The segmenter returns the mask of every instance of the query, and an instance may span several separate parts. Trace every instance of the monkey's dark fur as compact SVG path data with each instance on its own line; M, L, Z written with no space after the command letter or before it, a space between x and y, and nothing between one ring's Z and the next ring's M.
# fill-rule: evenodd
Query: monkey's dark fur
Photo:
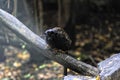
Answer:
M65 51L69 50L69 49L71 45L71 40L68 35L63 29L59 27L54 27L56 28L49 29L45 31L46 39L47 44L48 43L51 48L59 49Z
M66 51L68 51L70 48L71 44L71 40L68 35L63 29L59 27L54 27L56 28L49 29L45 31L46 41L49 45L50 47L54 49L54 48L59 50ZM67 75L67 67L64 66L64 75ZM66 53L68 52L64 52Z

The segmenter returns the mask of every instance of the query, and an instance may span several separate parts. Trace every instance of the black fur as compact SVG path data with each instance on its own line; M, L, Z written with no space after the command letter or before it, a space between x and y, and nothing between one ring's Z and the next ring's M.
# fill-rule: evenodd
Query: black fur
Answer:
M56 28L49 29L45 31L46 39L47 44L48 43L51 48L61 49L61 50L65 51L70 49L71 44L71 40L68 35L63 29L59 27L54 27Z

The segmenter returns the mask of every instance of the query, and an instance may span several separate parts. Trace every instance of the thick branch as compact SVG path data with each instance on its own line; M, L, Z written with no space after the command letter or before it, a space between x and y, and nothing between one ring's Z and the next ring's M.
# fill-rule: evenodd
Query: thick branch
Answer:
M80 61L78 61L70 56L69 56L65 54L57 53L57 55L54 54L56 53L48 49L47 48L47 43L44 41L46 40L44 40L34 33L29 29L22 23L13 16L6 12L0 9L0 21L1 21L7 25L6 27L13 31L15 34L26 42L31 46L35 48L42 54L47 57L67 67L79 73L89 73L91 75L96 76L98 73L99 72L98 69L90 65L84 63ZM38 57L39 59L39 56Z

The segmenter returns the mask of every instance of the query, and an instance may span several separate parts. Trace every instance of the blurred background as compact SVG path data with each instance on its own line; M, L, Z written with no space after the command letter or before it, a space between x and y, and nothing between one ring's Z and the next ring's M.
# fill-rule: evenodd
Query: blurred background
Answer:
M14 16L22 22L30 29L35 33L40 36L42 37L45 30L48 29L58 26L64 28L65 30L69 35L72 40L72 46L70 52L69 50L70 56L72 56L78 60L84 61L86 63L90 64L97 67L97 63L107 58L111 55L120 52L120 19L120 1L118 0L0 0L0 8L6 11ZM3 80L11 80L9 79L16 80L62 80L63 76L63 67L59 64L45 57L38 52L35 51L35 49L30 47L29 45L8 29L6 28L4 24L0 22L0 79ZM74 72L69 70L68 74L76 75L78 74Z

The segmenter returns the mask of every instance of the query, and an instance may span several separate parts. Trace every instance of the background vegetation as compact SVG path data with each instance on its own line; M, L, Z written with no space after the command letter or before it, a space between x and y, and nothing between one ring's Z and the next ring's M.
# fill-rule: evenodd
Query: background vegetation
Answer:
M120 1L118 0L0 0L0 8L1 8L8 12L16 17L26 25L34 32L44 38L43 35L44 31L47 29L58 26L64 28L69 35L72 40L72 47L70 51L70 55L76 58L94 66L97 66L97 63L105 59L111 55L120 52L120 20ZM31 80L42 79L47 80L60 79L63 77L62 72L62 66L52 61L48 61L48 59L37 52L34 52L34 50L30 48L28 50L26 47L27 44L10 31L8 29L4 28L4 24L0 23L0 75L0 79L6 79L4 80L14 79L21 80L25 79ZM73 74L71 70L68 74Z

